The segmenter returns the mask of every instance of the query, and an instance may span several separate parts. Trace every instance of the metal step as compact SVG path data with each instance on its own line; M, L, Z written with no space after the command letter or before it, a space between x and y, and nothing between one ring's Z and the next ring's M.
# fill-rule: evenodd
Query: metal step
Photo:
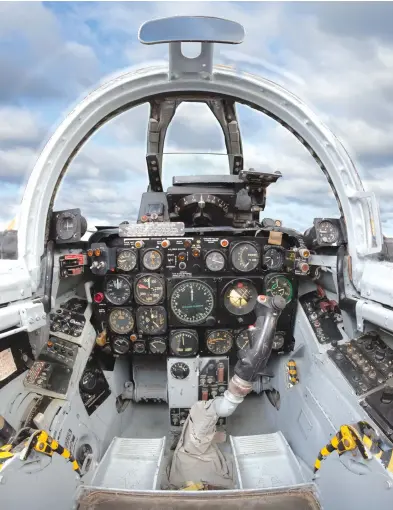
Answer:
M230 440L237 472L238 484L240 489L265 489L296 485L304 483L301 467L286 440L281 432L275 432L277 433L247 436L230 436Z
M158 490L160 470L164 452L166 438L149 439L133 438L121 438L115 437L111 443L107 451L99 464L90 484L91 486L111 489L132 490Z

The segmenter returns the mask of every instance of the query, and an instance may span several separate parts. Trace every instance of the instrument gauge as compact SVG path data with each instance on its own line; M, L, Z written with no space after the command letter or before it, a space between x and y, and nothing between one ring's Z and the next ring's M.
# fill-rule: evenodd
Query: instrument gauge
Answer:
M280 250L276 248L270 248L265 251L263 258L264 265L265 265L267 269L272 270L276 270L281 269L282 265L283 265L284 259L283 252Z
M188 324L199 324L204 322L211 313L214 307L214 299L213 292L210 286L202 281L196 280L186 280L176 285L173 290L170 302L172 312L179 321Z
M123 271L128 272L132 271L136 267L137 263L137 256L135 252L135 251L127 249L123 250L121 250L117 255L117 268Z
M318 232L320 240L324 243L333 244L338 241L339 233L337 227L331 222L327 220L320 222L318 228Z
M292 300L293 294L293 290L292 283L284 276L280 275L276 275L268 279L266 286L266 294L269 296L279 296L283 297L288 304Z
M112 309L109 315L109 324L112 331L119 334L126 334L132 331L135 322L132 313L130 309L124 308L115 308L117 309Z
M172 365L172 366L170 370L172 376L177 379L184 379L188 377L190 372L190 368L189 367L186 363L181 362L177 362Z
M180 357L192 356L197 354L199 349L199 339L198 335L195 331L191 330L176 330L171 332L170 341L170 347L173 354Z
M248 329L245 329L240 332L236 337L236 346L240 349L245 349L250 347L250 341Z
M131 345L129 339L126 337L120 336L116 336L111 339L111 343L112 349L115 354L122 355L126 354L129 352Z
M135 299L139 304L146 305L154 305L159 303L163 299L164 295L164 289L165 289L163 280L157 275L153 274L154 275L143 275L137 278L135 284Z
M219 355L225 354L229 352L233 345L233 337L232 333L228 330L217 330L209 333L206 340L206 344L209 351L214 354Z
M149 351L154 354L162 354L166 353L167 348L166 343L164 339L160 337L155 337L150 340L149 347Z
M72 239L77 232L78 227L77 218L74 214L66 212L61 214L56 224L56 233L59 238L64 241Z
M111 303L115 305L122 305L126 303L131 297L132 289L129 280L124 276L114 275L112 276L108 276L105 281L104 294L107 300Z
M224 306L231 314L240 316L252 312L257 301L258 293L253 283L247 280L232 280L224 289Z
M142 259L143 266L147 269L151 271L153 271L157 270L162 266L163 260L163 256L161 252L159 250L155 249L150 249L146 251L145 252Z
M210 251L207 255L205 259L206 266L209 271L216 272L222 271L225 267L225 258L223 254L219 251L213 250L215 251Z
M231 252L231 262L235 270L242 272L249 272L255 270L258 266L260 260L260 256L258 250L255 245L249 242L240 242L235 245Z
M144 333L148 335L153 335L163 333L167 330L167 320L165 308L161 306L157 306L151 307L147 306L143 306L138 308L136 317L138 330L139 333Z

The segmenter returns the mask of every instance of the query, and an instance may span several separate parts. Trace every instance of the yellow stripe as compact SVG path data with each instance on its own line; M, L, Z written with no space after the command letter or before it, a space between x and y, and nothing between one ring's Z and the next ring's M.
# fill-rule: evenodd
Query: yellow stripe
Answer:
M392 452L388 466L386 468L389 472L393 473L393 452Z
M323 456L327 456L331 453L327 450L326 446L321 449L321 453Z
M314 466L316 469L320 469L321 465L321 462L318 458L315 462Z
M335 436L331 439L331 443L334 448L337 449L339 442L338 438Z
M69 458L71 454L69 453L71 452L66 449L64 449L64 450L61 456L62 456L67 459Z
M77 461L76 460L72 462L72 465L74 470L78 470L79 469L79 465Z
M380 459L383 453L383 452L381 449L376 455L375 453L375 457L378 459Z
M371 439L368 436L364 435L363 436L362 440L366 447L370 449L371 449L373 443Z
M5 460L14 456L14 454L10 452L0 452L0 461L3 460Z

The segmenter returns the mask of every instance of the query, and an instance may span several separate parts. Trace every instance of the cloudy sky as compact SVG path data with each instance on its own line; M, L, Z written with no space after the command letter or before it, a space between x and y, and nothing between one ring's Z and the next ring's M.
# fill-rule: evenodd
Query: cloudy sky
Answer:
M296 94L312 107L343 142L355 162L366 188L374 191L379 197L384 234L393 235L393 62L393 4L389 2L296 3L266 2L66 2L22 3L0 2L0 228L13 218L29 174L42 147L62 118L85 94L108 76L134 66L145 66L152 62L166 62L167 46L142 46L137 39L138 26L148 19L183 14L222 16L241 22L246 30L246 41L240 46L216 45L216 62L231 64L276 81ZM144 157L148 108L142 105L111 121L87 142L73 162L56 198L56 209L80 207L90 224L116 224L125 219L135 219L139 201L134 190L144 192L148 183ZM283 128L261 114L240 105L238 110L243 140L246 167L279 169L284 177L269 190L265 217L281 218L285 225L304 230L311 225L313 217L328 216L338 217L338 209L324 176L306 150ZM167 136L166 152L224 152L224 142L219 126L205 105L181 105ZM178 154L164 157L164 185L169 186L173 175L196 173L228 173L227 160L225 156Z

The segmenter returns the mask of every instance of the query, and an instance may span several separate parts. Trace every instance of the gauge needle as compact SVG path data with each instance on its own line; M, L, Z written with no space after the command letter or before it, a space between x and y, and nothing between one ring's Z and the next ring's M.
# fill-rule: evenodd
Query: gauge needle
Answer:
M191 302L193 302L193 287L191 287Z
M148 287L150 290L150 277L148 280Z
M145 289L147 289L150 288L142 284L138 284L138 288Z

